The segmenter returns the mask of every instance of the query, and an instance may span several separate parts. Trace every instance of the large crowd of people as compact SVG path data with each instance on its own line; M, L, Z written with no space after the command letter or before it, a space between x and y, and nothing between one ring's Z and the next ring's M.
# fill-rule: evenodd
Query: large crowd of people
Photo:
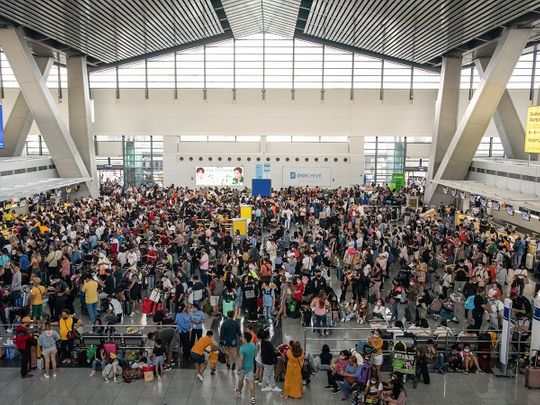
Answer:
M426 344L416 350L417 368L442 373L449 370L488 371L479 356L459 340L449 350L438 348L436 340L454 334L451 322L473 336L496 335L501 326L504 297L513 300L515 356L520 357L530 333L531 303L524 292L533 279L526 267L537 272L539 262L533 237L503 232L468 219L458 221L454 205L432 210L405 208L406 193L418 194L418 190L404 188L398 193L385 188L285 188L265 198L251 196L247 190L229 188L125 187L106 182L98 199L83 198L65 202L46 197L28 201L26 213L4 210L0 240L0 319L4 329L15 336L15 343L21 354L21 377L28 377L32 340L27 326L32 322L42 326L37 343L44 359L45 375L56 374L57 346L60 364L72 362L78 327L85 321L102 331L140 313L153 314L155 322L165 326L147 335L154 348L144 361L152 363L158 376L172 367L176 361L196 363L196 377L202 381L208 361L213 375L219 359L240 376L234 392L240 397L246 381L251 403L255 402L256 380L262 384L262 391L279 391L283 397L299 398L314 369L327 370L329 388L347 398L354 393L390 404L405 403L404 379L394 376L384 385L380 372L387 341L423 337ZM322 338L334 332L332 327L354 322L361 328L377 324L363 348L333 354L324 346L321 353L308 353L298 339L274 348L268 328L275 328L287 317L293 318ZM93 376L97 368L103 370L105 381L114 380L127 359L101 345L88 356ZM232 231L230 219L239 216L240 205L252 205L253 215L245 235ZM205 317L223 318L218 333L203 330ZM361 374L368 363L371 377ZM145 305L149 299L155 307L149 312ZM285 380L283 388L275 386L279 379ZM478 200L479 216L484 211Z

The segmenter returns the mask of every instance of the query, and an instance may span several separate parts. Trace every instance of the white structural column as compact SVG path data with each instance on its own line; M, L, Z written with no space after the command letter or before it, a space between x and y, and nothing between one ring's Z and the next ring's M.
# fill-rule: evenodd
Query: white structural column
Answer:
M4 129L4 147L0 152L0 157L6 157L19 156L22 154L26 140L33 122L33 116L26 102L22 92L19 92ZM50 57L35 57L39 70L43 77L46 82L54 60Z
M12 68L28 107L47 145L59 174L62 178L89 178L89 174L65 123L62 119L58 108L42 76L22 33L14 28L0 29L0 43ZM92 184L88 184L89 190Z
M506 157L510 159L520 159L524 160L528 159L528 154L524 152L525 136L525 132L523 126L513 102L509 91L505 89L493 117ZM489 58L479 58L475 60L475 64L478 70L480 78L484 77L486 68L489 62Z
M69 117L69 127L72 138L91 177L92 181L88 183L91 195L96 197L99 193L99 181L97 173L95 146L93 132L93 126L91 120L91 113L90 96L86 57L84 56L71 56L67 58Z
M484 77L469 104L458 126L446 153L434 177L434 182L442 179L453 180L461 180L465 179L470 164L492 117L506 88L508 81L529 37L530 29L507 29L500 39L495 51L485 72Z
M430 161L427 174L427 180L426 195L431 196L435 188L434 184L430 182L438 169L448 149L450 143L456 131L458 118L460 86L462 65L462 57L444 57L442 63L441 76L441 80L436 103L434 127L432 138L432 147L430 157Z

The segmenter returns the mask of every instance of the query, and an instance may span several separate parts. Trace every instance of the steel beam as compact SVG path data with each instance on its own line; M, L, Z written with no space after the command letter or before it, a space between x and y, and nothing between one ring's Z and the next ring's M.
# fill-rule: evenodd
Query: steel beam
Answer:
M492 117L495 112L518 60L529 38L530 29L508 29L502 36L486 70L484 77L469 104L458 126L446 153L434 177L434 181L443 180L461 180L465 179L470 164Z
M15 102L6 123L4 131L4 147L0 152L0 157L12 157L22 155L27 137L30 131L33 121L33 117L22 93L20 91ZM50 57L35 57L39 70L45 82L46 82L54 60Z
M72 138L92 179L88 184L90 193L94 197L99 196L99 181L97 172L95 146L93 132L93 126L91 120L91 106L86 56L68 56L67 61L68 87L69 127Z
M506 157L510 159L520 159L525 160L528 158L528 154L524 152L525 135L525 131L511 97L509 91L505 88L493 117L493 119L503 146ZM479 58L474 60L481 80L485 75L485 71L489 62L489 58Z
M59 174L63 178L89 178L89 174L64 121L40 71L22 32L15 28L2 28L0 32L0 43L12 68L22 93L47 145Z

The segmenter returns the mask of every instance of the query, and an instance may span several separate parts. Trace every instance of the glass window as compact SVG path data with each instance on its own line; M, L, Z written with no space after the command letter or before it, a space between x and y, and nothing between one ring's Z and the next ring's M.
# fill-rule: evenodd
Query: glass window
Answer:
M179 137L181 142L206 142L208 141L208 137L205 135L183 135Z
M214 135L209 135L211 136L208 136L208 141L211 142L235 142L235 136Z
M292 136L292 142L298 142L313 143L317 143L320 141L319 136Z
M244 135L240 136L237 136L236 139L237 142L260 142L261 140L261 136L257 135Z
M348 141L348 136L320 136L320 142L331 143L347 143Z
M266 141L269 142L291 142L291 136L275 135L267 135L266 137Z

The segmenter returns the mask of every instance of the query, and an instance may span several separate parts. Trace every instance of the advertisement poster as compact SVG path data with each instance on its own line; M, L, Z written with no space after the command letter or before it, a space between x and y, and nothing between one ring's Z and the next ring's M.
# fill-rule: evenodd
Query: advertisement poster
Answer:
M530 153L540 153L540 106L532 106L528 108L526 122L525 146L524 151Z
M302 168L290 167L283 167L283 186L311 186L330 187L332 184L332 172L331 168L314 168L306 167Z
M197 186L244 186L244 167L240 166L234 167L196 167L195 180Z

